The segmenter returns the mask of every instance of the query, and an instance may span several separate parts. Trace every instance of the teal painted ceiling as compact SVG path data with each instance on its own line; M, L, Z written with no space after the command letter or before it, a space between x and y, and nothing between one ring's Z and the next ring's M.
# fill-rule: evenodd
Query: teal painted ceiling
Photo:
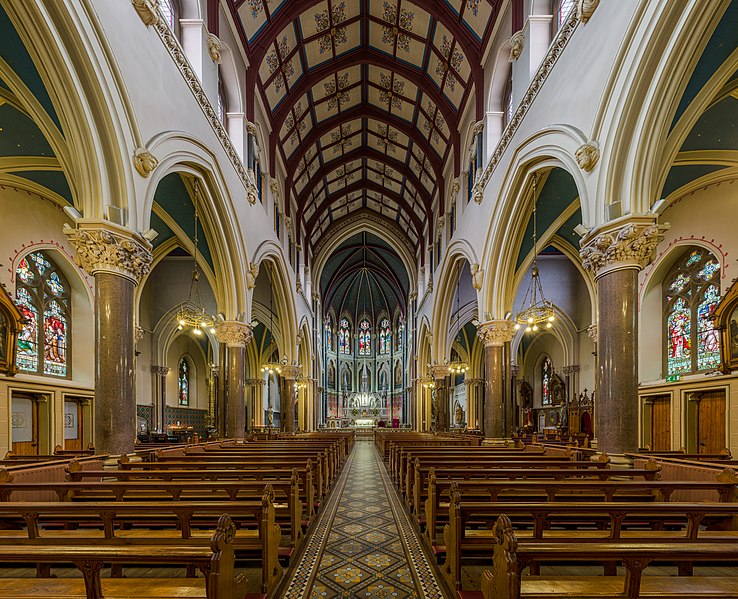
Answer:
M578 208L572 216L561 226L557 232L558 236L563 239L578 252L580 248L579 241L582 237L573 230L576 226L582 223L582 215L581 208Z
M462 348L468 353L470 352L470 348L473 347L474 342L477 334L477 328L472 322L468 322L467 324L463 326L461 330L459 335L457 335L457 339Z
M560 168L553 168L538 194L537 205L537 228L539 237L545 232L562 213L579 195L574 179L568 172ZM526 257L533 247L532 237L533 233L533 219L531 214L519 251L516 264L516 268L520 267ZM580 220L571 227L581 223L581 214Z
M17 176L27 179L51 190L69 202L69 204L73 204L72 194L66 178L62 171L40 170L34 170L32 171L22 171L11 173Z
M48 92L30 55L4 9L0 6L0 56L23 82L42 106L62 134L63 130L59 119Z
M194 219L194 205L187 188L179 173L170 173L161 180L155 193L154 200L179 226L189 239L193 239L195 230ZM211 252L200 222L198 228L198 250L213 270L214 267ZM167 235L165 230L161 231L155 226L152 213L152 227L161 234ZM159 241L157 236L156 242L161 243L164 239Z
M718 165L686 165L684 166L675 166L670 169L668 176L661 194L661 198L666 198L675 191L688 183L713 172L726 168Z
M728 96L707 109L699 118L683 143L681 151L724 149L738 149L738 99Z
M738 46L738 0L732 0L723 17L718 24L702 54L693 72L680 101L672 123L673 128L691 103L710 78Z
M52 157L56 155L43 134L34 121L25 114L9 104L0 104L0 156L35 156Z
M165 223L156 213L151 213L150 226L158 233L157 237L153 240L152 244L155 249L159 247L161 244L175 236L174 232Z
M381 313L385 310L391 318L398 307L404 315L409 285L409 277L401 260L396 252L390 245L371 233L358 233L345 241L335 250L327 262L321 275L321 291L326 312L332 307L338 317L347 311L355 322L361 314L366 313L374 324Z

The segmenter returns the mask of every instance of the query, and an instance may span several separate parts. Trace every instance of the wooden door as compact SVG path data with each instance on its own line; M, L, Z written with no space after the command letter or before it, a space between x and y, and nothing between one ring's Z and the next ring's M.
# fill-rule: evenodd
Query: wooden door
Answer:
M716 454L726 447L725 428L726 406L726 397L725 390L717 390L701 393L697 413L697 432L696 436L697 446L697 453L704 454Z
M669 394L650 397L652 401L651 420L651 431L652 449L655 451L671 451L671 397Z
M17 455L38 455L38 403L33 395L18 394L13 396L12 401L12 451Z
M66 399L64 403L64 450L83 450L83 411L79 401Z

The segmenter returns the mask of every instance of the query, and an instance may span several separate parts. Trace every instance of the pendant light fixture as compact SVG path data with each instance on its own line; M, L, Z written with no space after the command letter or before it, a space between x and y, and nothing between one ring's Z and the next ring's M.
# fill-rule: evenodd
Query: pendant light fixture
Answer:
M533 260L531 270L531 279L522 302L523 309L515 316L515 330L525 327L525 332L536 332L543 328L551 329L555 320L553 303L545 298L540 278L540 274L537 264L537 202L538 198L537 189L537 173L533 173L532 179L534 204L533 209Z

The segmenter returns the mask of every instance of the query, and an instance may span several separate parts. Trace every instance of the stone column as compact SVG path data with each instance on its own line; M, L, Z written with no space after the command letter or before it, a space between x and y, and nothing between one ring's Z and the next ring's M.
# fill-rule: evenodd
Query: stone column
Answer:
M208 415L206 423L208 427L214 427L217 431L217 414L218 392L218 381L220 373L219 365L211 364L209 368L208 389Z
M225 436L229 438L243 438L245 430L245 407L244 392L245 370L245 346L252 340L252 331L250 325L237 321L225 321L217 325L216 334L218 341L226 345L226 362L225 425Z
M285 396L281 398L281 404L284 417L282 424L282 429L286 432L295 432L296 428L295 415L295 383L297 378L300 373L300 368L295 365L282 366L281 373L284 382L283 387Z
M486 438L502 438L504 434L503 422L504 418L504 408L505 386L504 374L505 370L503 362L504 354L504 344L509 343L513 336L513 324L506 320L497 320L481 324L476 333L484 345L485 351L485 381L486 385L483 414L483 431Z
M263 386L267 383L264 379L256 378L245 380L248 392L247 413L248 420L246 424L248 429L251 430L255 427L259 427L264 426Z
M445 365L436 365L431 367L431 376L435 383L435 398L436 420L436 431L448 431L450 423L449 388L447 378L450 373L449 367Z
M116 454L132 453L136 436L136 411L134 361L134 288L149 271L152 258L152 246L148 241L130 230L106 221L81 220L77 228L63 230L76 250L75 262L95 278L95 446L97 453Z
M166 377L170 371L170 368L165 366L152 365L151 370L154 376L154 389L153 416L155 428L161 432L166 432L166 420L165 415L166 409Z
M467 410L468 408L467 424L468 428L477 428L482 429L482 419L483 411L480 404L480 389L483 389L484 379L478 378L469 378L464 380L467 387Z
M583 267L594 274L597 287L598 315L597 366L597 424L598 450L615 454L638 450L638 272L651 262L665 227L657 225L654 216L631 216L615 220L588 234L580 242Z

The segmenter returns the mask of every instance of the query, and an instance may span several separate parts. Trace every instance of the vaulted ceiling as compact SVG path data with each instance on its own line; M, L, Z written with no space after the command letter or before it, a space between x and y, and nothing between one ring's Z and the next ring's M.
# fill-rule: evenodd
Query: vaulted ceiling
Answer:
M454 176L459 174L460 154L459 120L469 105L477 119L482 118L484 85L481 58L502 0L243 0L228 0L251 66L247 75L247 89L256 90L272 121L269 148L271 169L279 157L287 170L285 185L296 207L296 224L312 246L336 219L358 208L367 208L399 223L414 247L423 246L423 233L435 210L444 210L442 174L452 160ZM253 120L255 96L248 97L247 116Z

